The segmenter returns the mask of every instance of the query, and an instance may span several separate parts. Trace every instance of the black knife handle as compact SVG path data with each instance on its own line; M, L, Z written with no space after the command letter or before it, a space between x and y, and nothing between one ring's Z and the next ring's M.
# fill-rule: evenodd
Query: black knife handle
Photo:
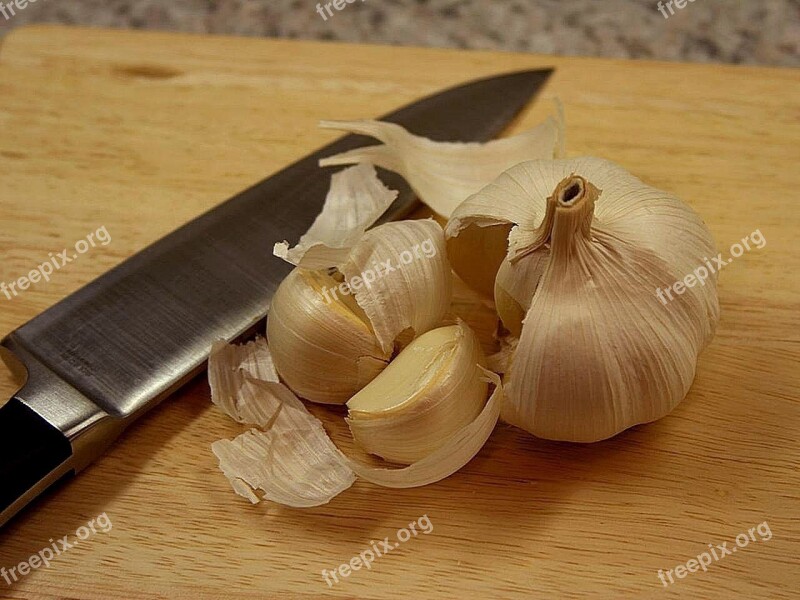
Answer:
M71 444L61 432L17 398L13 398L0 409L0 514L5 511L71 457L72 453Z

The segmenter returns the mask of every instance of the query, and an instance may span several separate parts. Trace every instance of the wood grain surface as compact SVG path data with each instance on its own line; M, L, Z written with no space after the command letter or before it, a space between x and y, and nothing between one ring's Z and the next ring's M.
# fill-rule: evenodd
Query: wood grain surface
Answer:
M96 534L10 587L0 578L0 598L124 598L798 598L800 523L798 456L799 263L797 191L800 187L800 73L790 70L638 62L42 27L14 31L0 48L0 281L12 281L104 225L113 238L11 300L0 295L0 331L8 332L169 231L336 136L316 128L318 119L373 117L447 85L508 70L553 65L558 68L543 94L513 129L535 124L550 111L550 98L561 97L567 113L569 155L597 154L619 162L649 183L677 193L702 214L722 250L758 229L768 242L726 266L720 280L722 319L716 339L700 358L696 381L686 400L669 417L591 446L541 441L501 425L481 453L459 474L427 488L391 491L361 482L326 506L308 511L249 504L232 493L208 447L216 438L235 436L242 429L211 407L206 382L197 380L130 429L110 452L78 478L45 497L0 532L0 567L10 568L104 512L114 525L110 532ZM321 576L426 514L434 531L417 536L330 588ZM688 560L766 521L772 534L664 588L657 574ZM458 294L457 311L479 327L490 351L490 309L478 306L463 288ZM346 441L340 413L315 409L340 443ZM6 399L17 387L4 372L1 391Z

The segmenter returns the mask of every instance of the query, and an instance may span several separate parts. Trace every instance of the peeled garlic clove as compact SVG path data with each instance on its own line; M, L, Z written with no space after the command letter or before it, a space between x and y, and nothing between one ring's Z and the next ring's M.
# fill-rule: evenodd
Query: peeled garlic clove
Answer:
M353 249L348 260L340 269L358 304L364 311L384 352L391 352L399 335L410 328L416 336L422 334L441 323L452 302L452 277L445 246L442 228L432 219L386 223L367 232Z
M495 384L495 389L485 406L475 420L449 436L435 451L419 461L404 468L395 469L368 466L349 459L347 464L359 477L381 486L393 488L411 488L427 485L441 480L456 472L472 460L487 442L498 420L503 399L503 389L500 378L494 373L482 369L484 381Z
M290 249L287 241L275 244L274 254L295 265L313 269L323 269L337 266L346 261L350 250L360 239L364 233L386 210L397 197L398 192L386 188L378 178L374 167L369 164L360 164L332 175L331 185L321 212L296 246Z
M275 366L283 381L299 396L320 403L343 404L384 369L392 353L392 348L382 349L376 338L369 320L352 296L339 293L341 282L324 271L313 271L297 268L290 273L276 291L269 310L267 330Z
M363 147L320 160L321 167L366 162L400 173L408 182L420 199L438 214L447 218L461 202L497 177L502 172L520 162L537 158L553 158L563 145L563 121L551 117L537 127L512 137L494 140L484 144L437 142L411 134L397 124L375 121L322 121L320 126L370 136L382 141L381 145Z
M488 386L484 380L481 367L485 366L485 358L475 335L465 323L434 329L417 338L396 357L387 368L348 402L349 415L348 422L355 440L367 451L392 462L407 464L423 459L438 449L448 437L466 426L480 414L486 402Z
M504 196L506 204L518 205L507 211L506 223L513 225L509 238L509 252L496 277L496 303L507 328L519 332L519 342L506 374L506 400L502 418L538 436L558 440L588 442L604 439L636 424L655 420L667 414L684 398L693 380L698 354L712 338L719 316L715 274L664 305L655 294L707 262L716 252L710 233L692 209L670 194L646 185L617 165L601 159L583 158L574 160L532 161L516 166L459 207L458 221L449 223L447 230L457 236L464 223L480 221L488 215L502 222L503 218L492 202Z

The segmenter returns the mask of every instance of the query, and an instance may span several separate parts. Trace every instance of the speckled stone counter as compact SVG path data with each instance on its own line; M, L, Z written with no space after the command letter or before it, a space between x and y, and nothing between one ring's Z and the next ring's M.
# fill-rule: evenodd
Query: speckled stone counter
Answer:
M348 0L317 2L313 0L35 0L0 0L3 4L30 3L7 18L0 14L0 36L27 23L42 22L241 35L340 40L355 42L527 51L539 53L791 66L800 66L800 0L573 0Z

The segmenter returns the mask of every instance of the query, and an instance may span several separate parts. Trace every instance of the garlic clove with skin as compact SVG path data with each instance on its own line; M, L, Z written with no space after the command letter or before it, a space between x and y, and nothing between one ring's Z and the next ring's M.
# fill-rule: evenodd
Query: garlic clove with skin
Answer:
M486 402L488 385L483 379L482 369L486 362L478 340L470 328L463 323L431 330L411 342L379 375L348 402L349 415L348 423L355 440L367 451L392 462L407 464L423 459L438 449L448 437L473 421L481 412Z
M452 276L441 226L432 219L399 221L383 224L367 232L350 253L348 261L339 268L353 293L355 300L365 313L383 350L390 353L401 333L409 330L415 335L421 335L440 324L448 311L452 300Z
M386 367L393 349L383 349L374 334L370 321L351 295L333 294L342 284L326 271L315 271L296 268L281 283L272 300L267 321L267 333L275 366L283 381L299 396L318 403L343 404Z
M452 279L442 229L434 220L388 222L365 233L351 250L347 261L336 271L296 269L282 282L272 301L267 322L267 329L277 372L292 390L301 397L320 403L343 404L382 371L395 349L396 343L402 334L420 335L440 324L448 311L452 300Z

